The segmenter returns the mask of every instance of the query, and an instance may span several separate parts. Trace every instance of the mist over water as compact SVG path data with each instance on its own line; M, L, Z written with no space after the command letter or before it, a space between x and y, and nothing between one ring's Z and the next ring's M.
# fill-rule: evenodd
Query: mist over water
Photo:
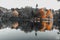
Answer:
M58 38L59 37L60 37L60 35L59 35L55 32L58 32L54 30L55 31L50 31L42 32L38 31L37 34L37 36L35 36L35 31L29 32L30 33L25 33L25 32L18 29L19 30L7 28L5 29L0 30L0 40L46 40L44 39L49 40L57 40Z

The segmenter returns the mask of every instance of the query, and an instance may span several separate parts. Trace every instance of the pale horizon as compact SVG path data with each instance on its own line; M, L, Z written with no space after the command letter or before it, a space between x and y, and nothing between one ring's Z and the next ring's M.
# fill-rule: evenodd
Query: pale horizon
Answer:
M56 0L23 0L25 1L21 0L0 0L0 7L3 7L8 9L15 8L19 8L23 7L28 6L35 8L35 5L38 4L38 8L43 8L52 9L56 9L54 10L60 9L60 2L59 2Z

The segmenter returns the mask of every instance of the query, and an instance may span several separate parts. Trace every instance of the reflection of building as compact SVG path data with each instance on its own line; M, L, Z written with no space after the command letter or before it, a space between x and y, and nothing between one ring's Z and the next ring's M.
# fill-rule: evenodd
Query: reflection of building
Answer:
M12 25L12 28L16 29L17 27L18 29L19 23L18 22L14 22Z

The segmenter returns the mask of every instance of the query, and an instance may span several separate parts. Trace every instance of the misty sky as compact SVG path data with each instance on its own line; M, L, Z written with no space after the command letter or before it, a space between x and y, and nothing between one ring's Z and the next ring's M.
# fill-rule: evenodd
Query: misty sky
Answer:
M3 7L10 9L11 8L17 8L18 7L19 8L27 6L30 6L35 8L35 5L38 4L38 8L46 7L47 8L55 9L59 9L60 7L60 2L59 2L56 0L0 0L0 6Z

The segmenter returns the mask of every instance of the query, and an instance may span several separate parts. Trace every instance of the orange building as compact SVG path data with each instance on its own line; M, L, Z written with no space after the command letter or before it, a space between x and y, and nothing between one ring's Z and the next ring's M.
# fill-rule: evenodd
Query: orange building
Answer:
M42 23L41 22L42 26L41 32L42 31L47 30L51 30L52 29L53 21L53 15L51 11L52 10L49 10L45 11L42 7L39 11L40 15L41 15Z

